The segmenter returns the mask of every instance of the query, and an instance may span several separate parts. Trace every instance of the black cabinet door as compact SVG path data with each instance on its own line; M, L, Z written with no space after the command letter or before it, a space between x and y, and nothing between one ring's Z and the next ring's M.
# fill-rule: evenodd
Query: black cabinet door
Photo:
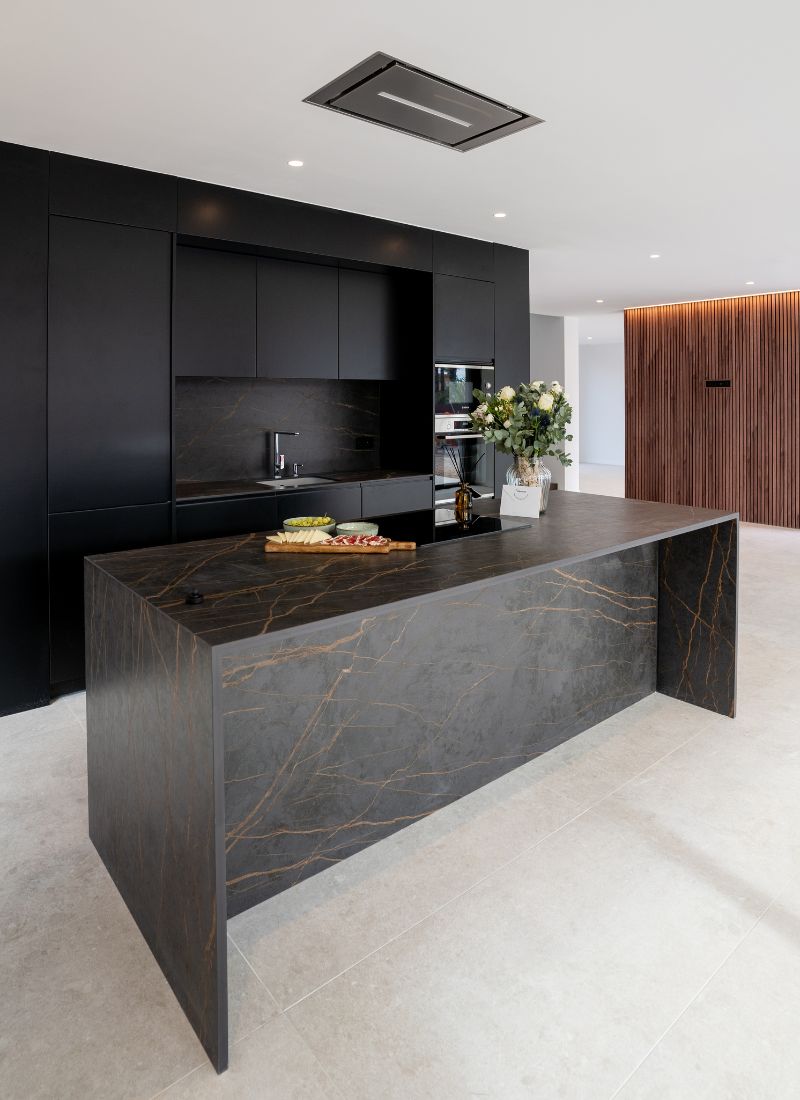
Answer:
M260 259L258 263L258 342L257 375L269 378L319 378L330 379L338 377L338 270L333 267L282 260Z
M170 454L170 342L171 238L169 233L51 216L50 225L48 389L49 481L50 512L61 512L159 502L171 497Z
M276 497L278 523L282 524L285 519L304 516L330 516L339 523L361 518L361 484L339 486L329 489L288 490L279 492Z
M274 497L263 497L253 496L230 500L179 504L176 509L176 531L179 542L273 530L277 525L277 511Z
M490 242L442 233L434 233L434 269L436 273L470 278L492 282L494 278L494 245Z
M0 404L0 589L3 595L0 616L0 715L42 704L48 700L47 649L47 479L46 434L47 152L0 142L0 377L3 383Z
M256 257L183 246L176 248L174 311L173 363L175 376L255 377L256 371Z
M390 275L382 273L342 269L339 273L339 377L345 379L395 380L400 376L400 350L402 338L400 299L395 282Z
M488 282L445 275L436 275L434 285L434 331L435 355L437 360L472 362L491 362L494 358L494 285Z
M69 513L50 517L50 678L53 685L76 687L83 681L84 661L83 560L85 556L165 544L170 540L170 504Z
M433 505L433 484L430 475L416 479L385 480L362 484L362 512L365 517L375 517L431 509Z
M50 213L55 214L145 228L175 231L177 218L177 177L53 152L50 156Z

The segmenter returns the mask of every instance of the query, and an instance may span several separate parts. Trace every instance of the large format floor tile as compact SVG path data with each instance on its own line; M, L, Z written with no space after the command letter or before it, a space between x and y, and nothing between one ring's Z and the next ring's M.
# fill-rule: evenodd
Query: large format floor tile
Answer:
M739 718L733 722L656 695L463 800L231 921L229 946L231 1054L229 1073L217 1078L86 836L85 706L82 694L67 697L42 710L0 719L0 968L0 1094L4 1100L106 1100L227 1096L250 1100L374 1100L485 1097L495 1100L794 1100L800 1093L800 1068L793 1028L800 984L800 692L800 533L745 526L741 542Z

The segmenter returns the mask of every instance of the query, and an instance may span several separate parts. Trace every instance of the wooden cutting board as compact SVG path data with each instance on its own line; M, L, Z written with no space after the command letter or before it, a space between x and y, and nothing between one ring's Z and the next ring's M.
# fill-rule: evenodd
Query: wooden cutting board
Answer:
M326 554L357 553L375 553L386 554L394 550L408 551L416 549L416 542L397 542L393 541L383 546L343 545L331 545L324 543L319 543L312 545L307 545L288 543L279 543L265 542L265 549L266 553L322 553Z

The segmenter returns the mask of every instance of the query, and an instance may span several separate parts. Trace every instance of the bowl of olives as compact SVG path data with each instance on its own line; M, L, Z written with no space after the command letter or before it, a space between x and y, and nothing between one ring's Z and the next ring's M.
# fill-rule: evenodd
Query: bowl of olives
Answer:
M283 525L285 531L291 531L315 529L331 535L335 534L336 526L336 522L331 516L304 516L302 517L295 517L284 520Z

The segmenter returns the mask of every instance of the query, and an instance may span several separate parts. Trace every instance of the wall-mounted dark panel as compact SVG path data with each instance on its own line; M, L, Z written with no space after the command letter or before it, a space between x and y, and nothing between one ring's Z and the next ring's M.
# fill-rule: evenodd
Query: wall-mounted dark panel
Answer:
M53 685L66 684L77 687L84 675L83 558L89 555L161 545L170 541L170 505L160 505L67 513L50 517L50 545L51 645L50 678Z
M259 259L258 264L258 350L257 373L260 378L338 378L338 273L335 267L273 259Z
M54 214L146 228L175 231L177 211L177 181L175 177L114 164L57 153L51 153L50 212Z
M339 377L343 379L366 379L389 380L399 379L401 374L401 351L403 340L403 320L400 295L393 278L388 274L342 269L339 273Z
M495 354L494 283L444 275L436 275L434 279L434 343L436 360L491 363Z
M277 512L277 521L282 524L285 519L301 516L316 516L329 515L339 523L361 518L362 513L361 504L361 484L339 486L328 489L314 489L280 493L276 496Z
M442 274L465 277L492 282L494 278L494 247L491 242L443 233L434 233L434 271L438 274Z
M168 233L51 216L49 287L49 488L51 513L159 502L171 498L170 384L170 335L171 239Z
M187 180L178 180L178 229L180 233L207 239L227 241L313 255L428 271L432 271L432 234L429 230L348 212Z
M251 497L213 502L179 504L176 509L176 532L178 541L188 541L270 530L276 528L277 514L275 497Z
M530 380L530 310L529 287L529 254L527 250L504 245L495 245L495 385L497 390L506 385L517 387L521 382ZM495 464L495 493L500 496L509 463L509 456L497 453Z
M48 701L47 646L47 511L46 410L47 192L48 158L45 152L0 142L0 378L3 384L0 405L0 508L2 512L2 535L0 539L0 584L3 593L2 622L0 629L0 714L25 709Z
M173 368L175 376L254 377L256 372L256 257L233 253L180 246L176 250L174 309Z

